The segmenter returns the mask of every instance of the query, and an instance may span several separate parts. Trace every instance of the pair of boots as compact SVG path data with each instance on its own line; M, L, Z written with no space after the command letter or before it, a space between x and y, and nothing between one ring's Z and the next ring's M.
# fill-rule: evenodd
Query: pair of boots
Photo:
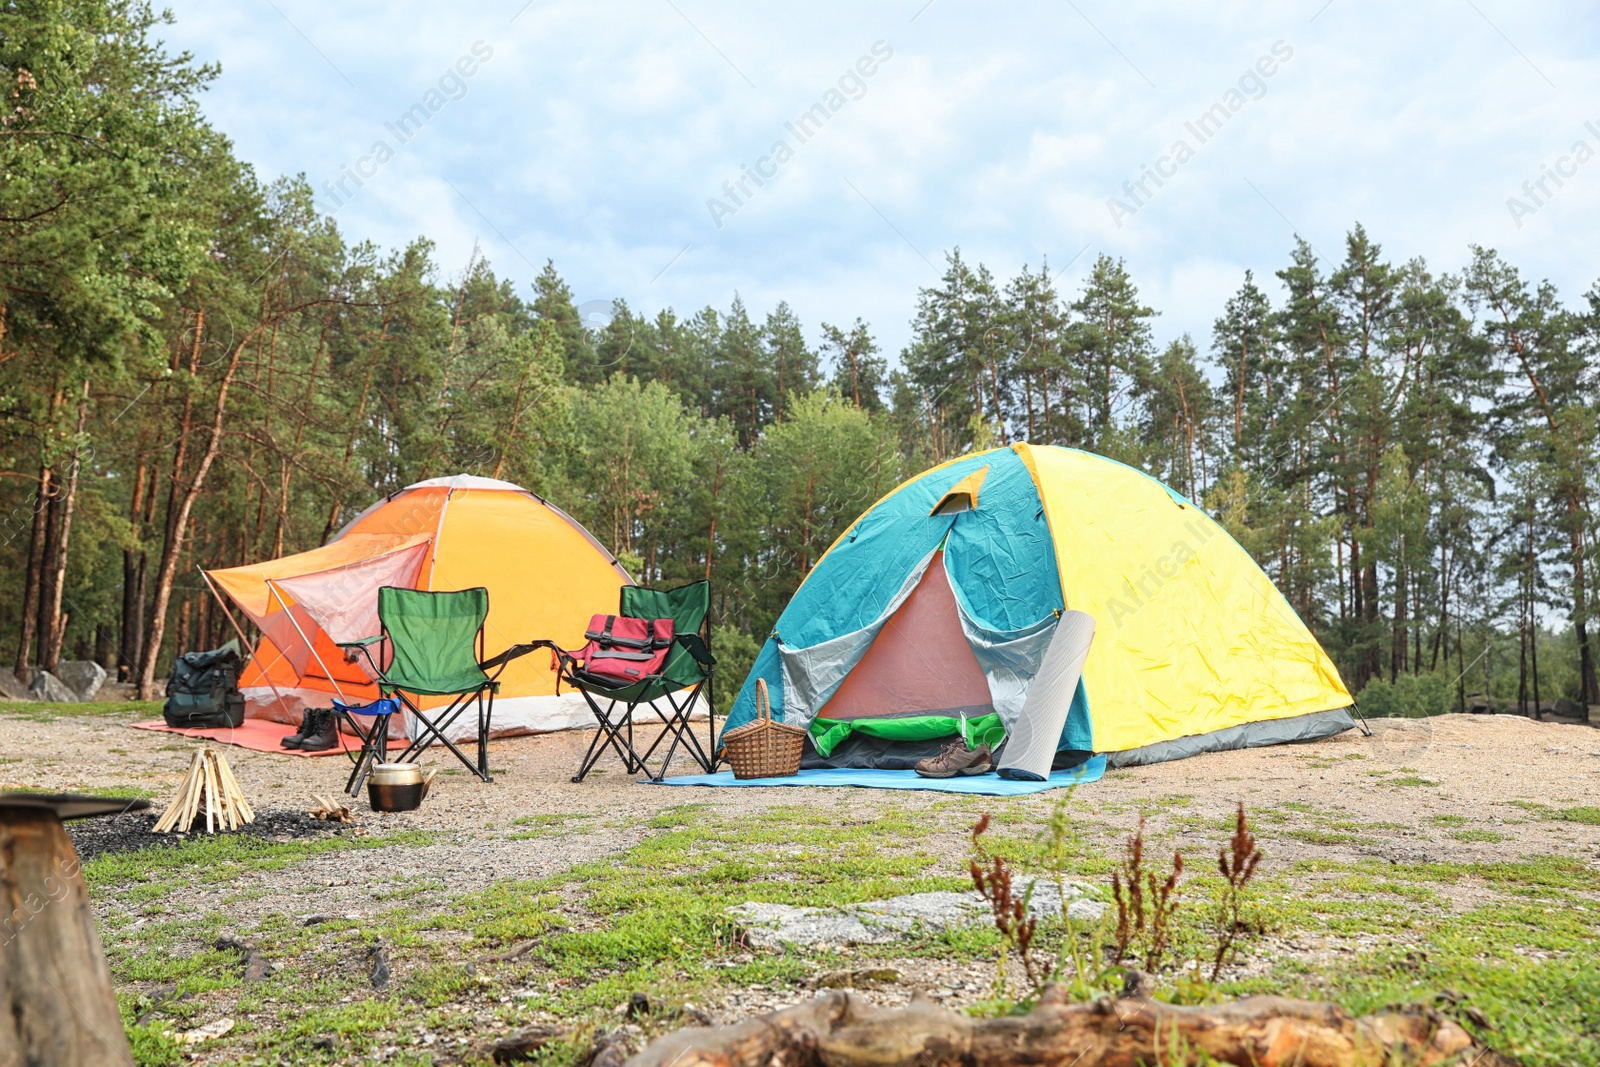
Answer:
M339 746L337 717L332 709L311 708L306 710L299 730L296 734L283 738L280 743L282 747L311 752L325 751Z

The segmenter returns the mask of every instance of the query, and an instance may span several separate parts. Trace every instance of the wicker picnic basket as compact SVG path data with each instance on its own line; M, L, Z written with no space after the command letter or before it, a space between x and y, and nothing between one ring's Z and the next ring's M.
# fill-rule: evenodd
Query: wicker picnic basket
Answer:
M758 679L756 691L757 716L754 720L725 734L723 739L726 759L737 779L795 776L799 770L807 730L772 720L767 686L764 679Z

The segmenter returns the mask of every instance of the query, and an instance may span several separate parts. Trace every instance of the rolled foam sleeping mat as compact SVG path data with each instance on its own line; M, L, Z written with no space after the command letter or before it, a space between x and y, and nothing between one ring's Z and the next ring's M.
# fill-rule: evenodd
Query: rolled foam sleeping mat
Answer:
M1064 612L1028 691L1016 726L1004 747L1004 754L997 771L1001 777L1042 782L1048 777L1094 635L1095 624L1091 615L1071 610Z

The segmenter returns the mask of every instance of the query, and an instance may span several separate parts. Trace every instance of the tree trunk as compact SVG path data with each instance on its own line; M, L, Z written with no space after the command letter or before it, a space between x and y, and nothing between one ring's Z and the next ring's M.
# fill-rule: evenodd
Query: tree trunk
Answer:
M1364 600L1364 568L1362 558L1362 546L1356 534L1353 517L1350 532L1350 582L1351 619L1355 624L1356 639L1355 688L1357 693L1372 676L1370 650L1367 645L1371 635L1366 632L1363 624L1367 621L1367 612ZM1347 492L1345 499L1353 507L1355 494Z
M52 601L50 605L50 626L47 647L41 659L42 668L53 673L57 668L65 633L65 621L61 610L64 591L72 525L81 466L81 442L87 416L89 392L89 381L85 380L83 386L74 433L74 448L65 495L61 505L62 517L52 580Z
M54 479L50 496L46 503L45 536L43 550L39 565L39 598L36 610L36 643L35 662L43 668L53 639L53 623L52 608L59 598L55 579L59 542L61 514L60 498L61 488L59 480Z
M712 505L708 519L707 544L705 562L705 577L708 581L712 578L715 555L715 543L718 514L718 505L722 491L723 471L723 463L718 459L714 473L710 498Z
M109 674L114 678L117 665L112 635L103 625L95 625L94 632L93 659L106 669Z
M138 674L138 699L146 701L153 699L155 671L165 634L166 616L177 566L183 545L183 538L194 504L203 489L209 471L220 449L227 398L245 347L262 328L258 326L251 336L236 345L219 386L208 442L194 475L182 495L175 517L168 517L170 534L163 546L157 577L149 637L144 649Z
M1442 649L1444 662L1448 670L1449 656L1448 634L1450 579L1450 564L1447 544L1441 539L1439 569L1440 587L1439 616L1430 665L1430 670L1436 668L1439 663Z
M29 666L32 661L32 647L36 636L37 612L40 596L40 575L43 565L45 531L48 518L48 499L53 489L53 473L50 466L41 466L38 485L34 499L34 513L28 553L20 625L20 633L14 669L18 681L26 685L31 680Z
M1401 559L1395 566L1395 601L1391 643L1390 682L1395 682L1400 674L1407 673L1409 645L1408 623L1409 609L1408 597L1409 591L1409 574L1404 562L1404 550L1402 546Z
M1533 718L1542 718L1542 713L1539 709L1539 623L1538 619L1533 619L1528 627L1528 660L1533 668Z
M1258 1067L1380 1067L1400 1061L1419 1067L1474 1063L1481 1067L1507 1063L1492 1053L1479 1051L1470 1034L1454 1021L1427 1007L1394 1008L1356 1019L1335 1005L1259 995L1220 1005L1176 1006L1132 996L1070 1004L1057 986L1047 988L1035 1010L1023 1016L975 1019L917 998L907 1007L891 1010L875 1006L850 993L837 992L733 1026L682 1030L658 1040L627 1062L627 1067L1032 1067L1039 1065L1112 1067L1203 1062Z
M0 1067L127 1067L133 1061L75 851L58 818L52 812L20 807L0 807L0 910L5 937L0 937Z
M1343 535L1341 531L1335 535L1336 565L1336 580L1340 596L1339 617L1342 623L1347 617L1347 589L1345 581L1345 559ZM1335 488L1334 495L1334 505L1336 512L1338 505L1338 494Z
M1581 525L1583 513L1575 494L1569 497L1569 513L1574 523L1571 534L1573 578L1574 624L1580 655L1580 683L1584 707L1600 701L1600 687L1596 680L1596 670L1588 635L1587 618L1587 601L1585 557L1586 552L1584 532Z
M175 646L180 653L191 648L193 608L194 604L192 598L185 596L177 612L177 625L175 633Z
M1526 676L1527 667L1526 660L1531 657L1533 700L1533 717L1540 720L1539 693L1537 673L1537 622L1535 611L1538 571L1534 546L1534 517L1533 502L1528 500L1528 533L1525 556L1526 572L1526 585L1525 614L1528 621L1525 642L1523 671ZM1527 686L1525 680L1521 686L1525 693Z
M1527 653L1528 635L1528 600L1524 578L1524 586L1519 592L1518 600L1519 612L1519 671L1517 701L1518 715L1527 715L1528 685L1528 657Z
M142 550L128 548L123 551L123 581L121 618L119 627L118 676L125 681L132 681L140 659L144 612L143 595L144 568L146 555ZM149 468L142 454L136 466L130 502L130 532L135 541L141 536L142 528L141 518L145 507L146 483Z

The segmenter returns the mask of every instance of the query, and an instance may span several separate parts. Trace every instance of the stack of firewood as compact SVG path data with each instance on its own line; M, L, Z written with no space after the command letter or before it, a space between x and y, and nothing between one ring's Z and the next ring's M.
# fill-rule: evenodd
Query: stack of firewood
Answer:
M311 793L313 799L317 801L317 807L307 810L307 815L315 819L331 822L335 822L348 825L355 822L351 809L345 804L331 800L319 794Z
M207 834L220 830L235 830L255 820L255 814L222 754L216 750L207 748L196 754L174 798L154 828L157 833L190 830L203 814Z

